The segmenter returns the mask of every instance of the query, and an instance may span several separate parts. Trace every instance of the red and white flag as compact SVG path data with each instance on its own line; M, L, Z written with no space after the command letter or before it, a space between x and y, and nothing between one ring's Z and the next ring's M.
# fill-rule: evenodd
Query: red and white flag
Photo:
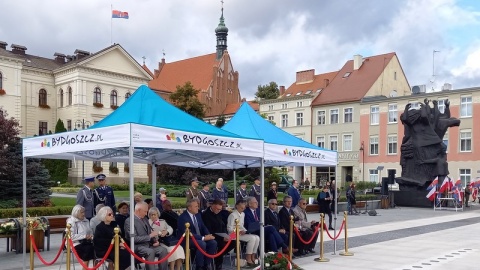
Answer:
M437 189L435 185L428 193L426 196L426 199L427 197L430 201L434 201L436 196L436 193Z
M439 191L442 193L446 191L447 190L448 190L452 189L453 185L454 184L452 179L450 177L446 176L443 181L442 183Z

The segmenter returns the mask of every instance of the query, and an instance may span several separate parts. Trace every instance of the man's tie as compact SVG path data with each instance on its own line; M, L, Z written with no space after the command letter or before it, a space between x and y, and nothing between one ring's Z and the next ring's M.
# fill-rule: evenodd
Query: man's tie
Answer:
M258 217L255 210L253 210L255 221L259 221Z
M193 221L195 229L197 234L200 235L200 231L198 225L197 220L194 214L193 216Z

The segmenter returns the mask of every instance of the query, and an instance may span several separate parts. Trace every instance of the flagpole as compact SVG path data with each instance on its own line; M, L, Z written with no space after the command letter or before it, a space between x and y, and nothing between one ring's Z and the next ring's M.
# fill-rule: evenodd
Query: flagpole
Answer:
M110 14L111 20L111 46L113 43L113 15L112 17L113 10L113 6L111 3L111 10Z

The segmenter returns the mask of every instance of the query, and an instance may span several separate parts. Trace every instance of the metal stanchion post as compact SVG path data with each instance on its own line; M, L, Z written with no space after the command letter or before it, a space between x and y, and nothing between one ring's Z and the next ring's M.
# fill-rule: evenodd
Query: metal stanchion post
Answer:
M344 224L344 228L345 242L345 246L344 251L339 253L340 255L345 256L352 256L355 254L348 251L348 242L347 221L347 213L345 210L344 215L344 220L343 218Z
M241 266L240 257L240 251L241 253L240 247L239 230L239 220L237 219L235 219L235 223L236 243L236 266L237 270L240 270Z
M324 227L325 223L324 222L325 218L323 213L320 214L321 217L320 224L320 247L319 245L320 250L320 254L319 258L315 258L314 261L319 262L329 262L329 259L325 258L324 257Z
M33 270L34 268L34 252L33 247L34 243L29 236L30 244L30 269ZM29 221L29 235L32 236L33 234L33 221Z
M290 222L289 239L289 257L292 261L293 255L293 223L294 217L292 214L290 217Z
M115 254L114 261L114 268L115 270L119 270L119 255L120 257L119 250L119 234L120 230L117 226L115 229L114 227L114 234L115 232L114 239Z
M185 262L185 269L190 269L190 245L189 241L190 235L190 229L189 231L190 224L188 223L185 224L186 228L185 233L186 240L185 249L186 247L185 253L186 251Z
M69 241L71 238L71 224L68 224L67 222L66 229L67 227L66 238L67 247L66 250L66 270L70 270L71 258L71 250L70 241Z

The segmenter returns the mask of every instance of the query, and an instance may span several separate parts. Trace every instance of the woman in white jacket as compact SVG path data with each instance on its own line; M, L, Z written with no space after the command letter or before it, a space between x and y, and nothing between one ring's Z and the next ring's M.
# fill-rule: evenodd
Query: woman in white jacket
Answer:
M90 226L88 219L85 218L85 208L80 205L75 205L72 211L71 216L67 220L67 224L71 224L71 239L73 243L75 249L78 255L87 266L89 265L89 261L94 259L93 235Z
M153 230L157 232L160 240L163 237L173 236L174 235L172 227L168 225L166 221L162 219L159 219L160 213L159 209L157 207L153 207L148 210L149 223ZM170 270L181 270L182 268L183 261L185 258L185 253L183 247L180 245L172 255L168 259L169 266ZM161 245L166 248L169 253L173 250L174 246L168 246L164 244L160 241Z
M244 220L245 214L243 213L246 207L246 200L238 200L235 205L235 209L228 217L228 222L227 229L229 233L234 232L236 227L235 220L238 219L239 221L239 237L240 241L247 243L246 250L246 254L245 258L249 267L258 266L255 263L255 254L257 253L260 241L259 236L252 234L247 234L247 231L244 226Z

